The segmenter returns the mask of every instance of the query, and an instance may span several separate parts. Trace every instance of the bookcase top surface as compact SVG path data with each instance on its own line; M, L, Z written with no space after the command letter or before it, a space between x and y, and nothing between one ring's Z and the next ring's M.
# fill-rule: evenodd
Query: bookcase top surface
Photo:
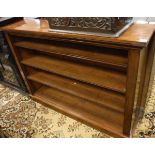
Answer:
M23 20L7 26L1 28L1 30L6 31L4 32L17 33L18 31L18 34L29 35L41 37L53 38L62 39L69 39L77 41L82 41L102 43L114 44L118 45L122 45L138 47L147 47L148 44L155 30L155 24L141 24L135 23L128 28L122 35L116 38L102 36L98 36L91 34L82 34L73 32L69 32L55 31L54 30L49 32L49 27L47 22L40 24L40 20L38 19L28 20L28 19L25 21Z

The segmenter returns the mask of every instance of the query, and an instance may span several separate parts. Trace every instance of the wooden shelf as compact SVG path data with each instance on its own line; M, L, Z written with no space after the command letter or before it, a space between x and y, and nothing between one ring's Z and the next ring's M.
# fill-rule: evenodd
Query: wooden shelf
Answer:
M119 92L124 93L126 92L126 75L120 72L109 70L103 68L99 68L86 65L58 59L56 59L39 55L41 56L35 56L31 58L24 60L21 63L25 65L26 65L40 69L50 72L54 73L68 77L78 80L96 85L102 87Z
M27 77L28 79L45 85L51 87L55 88L62 91L72 94L93 102L96 104L100 105L102 107L107 107L111 109L111 110L115 110L122 113L124 112L124 110L125 96L119 94L112 91L108 91L104 89L87 84L74 80L60 76L43 72L37 72L33 74L32 74Z
M122 131L123 125L123 114L108 110L100 107L96 105L81 98L75 97L77 96L70 95L66 93L44 86L34 93L32 97L37 101L44 103L52 108L79 120L81 120L81 121L91 125L93 124L93 127L95 127L99 129L102 129L102 131L106 131L109 133L113 133L113 135L123 137Z
M79 49L80 48L69 45L71 46L54 45L45 43L40 43L25 41L21 41L23 42L19 42L15 43L16 46L33 50L41 51L44 52L58 55L62 55L71 57L83 60L86 60L100 64L105 64L110 65L114 67L118 67L126 69L127 67L128 58L127 57L124 52L118 50L116 51L111 51L103 48L95 47L90 47Z

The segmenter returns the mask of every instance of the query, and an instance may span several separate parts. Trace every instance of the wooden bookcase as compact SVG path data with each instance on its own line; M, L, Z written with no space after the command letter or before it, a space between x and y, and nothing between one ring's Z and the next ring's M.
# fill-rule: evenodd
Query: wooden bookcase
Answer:
M145 102L145 98L142 101L142 96L146 97L151 71L154 55L154 45L155 39L153 34L155 28L151 25L140 26L134 25L128 31L131 33L124 34L124 38L110 38L76 34L67 34L52 32L48 32L48 28L38 29L37 25L24 24L20 22L10 26L4 27L5 34L13 54L29 91L30 95L33 99L67 115L91 126L107 133L115 137L130 137L133 122L132 118L134 110L134 102L137 109L144 106ZM136 40L139 29L142 29L144 34L141 39L145 38L146 40L142 42ZM146 32L149 28L149 32L146 36ZM144 84L146 90L143 91ZM147 71L149 74L145 75Z

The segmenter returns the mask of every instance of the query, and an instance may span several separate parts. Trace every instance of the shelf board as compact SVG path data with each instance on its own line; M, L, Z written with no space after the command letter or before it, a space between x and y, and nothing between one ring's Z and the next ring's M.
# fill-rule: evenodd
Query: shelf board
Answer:
M59 76L55 74L51 74L43 72L37 72L33 74L32 74L27 77L28 79L42 84L47 86L55 88L60 90L66 92L93 102L100 105L101 107L104 106L122 113L124 112L124 110L125 96L121 94L111 91L107 91L106 89L102 89L98 87L83 83L76 80L74 80L60 76Z
M15 46L29 49L34 50L40 51L52 54L61 55L67 56L83 60L86 60L100 64L106 65L104 64L110 65L114 67L119 67L125 69L127 68L128 59L126 55L118 50L116 51L110 51L103 49L105 48L93 47L84 47L81 49L75 46L72 47L70 44L70 46L66 46L66 44L60 46L60 45L49 44L45 43L40 43L25 41L20 41L22 42L17 42L16 41Z
M105 88L119 92L124 93L126 92L126 74L120 72L108 70L103 68L95 67L82 64L69 61L62 60L44 56L39 55L41 56L34 56L25 60L24 59L21 63L25 65L44 70L50 72L65 76L71 78L85 82L99 86Z
M99 107L96 105L88 101L66 93L44 86L42 86L39 90L35 92L32 96L36 101L39 101L46 104L46 105L71 117L86 123L103 131L108 131L106 132L111 133L116 136L123 137L125 136L122 134L123 122L123 118L124 118L123 114L111 111L110 110Z

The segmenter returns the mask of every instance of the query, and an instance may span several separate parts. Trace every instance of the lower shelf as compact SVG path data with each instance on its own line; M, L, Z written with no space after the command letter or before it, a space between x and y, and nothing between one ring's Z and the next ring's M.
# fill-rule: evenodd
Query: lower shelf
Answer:
M78 97L60 91L56 89L50 88L46 86L42 86L41 88L32 95L32 98L37 101L41 102L52 108L65 114L69 116L85 123L109 134L116 137L124 137L126 136L122 134L123 126L123 118L124 118L123 114L112 111L98 106L93 103L89 102L88 101Z
M78 97L84 98L84 99L89 101L94 102L102 107L104 107L102 106L112 109L110 110L115 110L118 112L124 113L124 111L125 97L122 95L118 93L112 91L108 91L104 89L100 89L99 87L94 87L96 86L91 85L67 78L53 74L51 74L44 72L37 72L33 74L30 74L27 78L32 81L57 89L66 93L71 94Z

